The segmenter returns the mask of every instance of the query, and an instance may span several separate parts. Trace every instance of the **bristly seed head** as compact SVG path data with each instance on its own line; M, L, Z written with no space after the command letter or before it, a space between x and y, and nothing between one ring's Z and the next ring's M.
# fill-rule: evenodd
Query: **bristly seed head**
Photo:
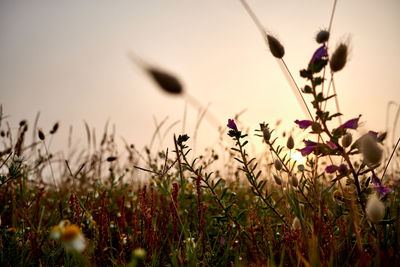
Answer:
M281 178L274 174L273 177L277 185L282 185L282 182Z
M282 164L280 160L279 159L275 159L274 164L276 170L279 171L282 169Z
M287 141L287 146L289 149L293 149L294 147L294 140L292 136L289 136L288 140Z
M267 36L266 37L269 48L273 56L280 59L281 58L284 56L285 52L283 45L279 42L280 41L271 35L267 34Z
M271 132L269 130L268 126L266 126L262 128L264 140L268 145L271 136Z
M333 72L336 72L342 70L345 65L347 61L348 52L348 48L347 44L343 43L341 43L336 49L332 55L332 56L330 59L330 67Z
M329 39L330 33L328 31L324 30L320 30L316 36L316 41L321 44L327 42Z

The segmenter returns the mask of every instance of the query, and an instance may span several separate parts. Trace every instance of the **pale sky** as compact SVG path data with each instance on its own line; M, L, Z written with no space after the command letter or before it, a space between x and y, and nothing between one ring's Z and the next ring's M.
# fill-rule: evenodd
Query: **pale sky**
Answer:
M165 129L174 122L183 118L184 100L161 92L145 74L128 60L127 53L131 51L178 76L188 92L205 105L212 103L209 110L224 125L235 114L247 108L240 121L253 132L261 121L272 123L282 118L290 129L295 119L306 119L279 66L268 50L262 37L238 0L160 1L30 1L0 0L0 101L11 125L17 127L19 119L27 119L32 124L37 111L41 112L39 126L49 130L55 121L60 121L61 128L57 143L65 143L69 125L73 125L75 140L85 144L83 119L97 129L99 137L108 118L116 126L117 134L140 148L149 143L155 129L153 117L159 122L168 116ZM350 39L350 60L344 69L336 75L335 79L344 121L362 114L365 130L384 131L387 102L394 101L400 104L399 76L400 1L392 0L377 1L373 0L338 1L331 34L330 46L334 48L339 41ZM306 67L313 53L318 47L313 38L319 29L328 27L333 1L311 0L306 1L290 0L273 1L249 0L250 5L268 31L279 38L286 49L285 60L298 82L304 84L298 74L300 69ZM212 145L217 138L217 131L206 120L200 126L198 140L200 147ZM187 117L187 132L191 137L195 128L197 111L189 105ZM174 132L179 133L183 125L177 124L166 137L169 143ZM393 106L391 119L396 111Z

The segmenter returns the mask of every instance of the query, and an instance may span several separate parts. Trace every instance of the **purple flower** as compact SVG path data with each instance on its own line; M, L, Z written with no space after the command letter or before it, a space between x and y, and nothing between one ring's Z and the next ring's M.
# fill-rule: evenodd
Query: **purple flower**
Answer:
M300 152L301 152L302 156L306 156L313 152L317 147L317 143L313 142L314 141L304 140L304 142L306 145L307 146L301 149L295 149Z
M337 148L337 145L334 143L330 141L328 141L327 144L333 149Z
M296 120L295 123L298 124L298 125L301 129L305 129L309 127L309 126L313 124L313 121L309 120L300 120L302 121Z
M358 118L356 118L349 120L340 126L339 128L344 129L357 129L358 127L358 123L361 116L360 114Z
M326 167L325 171L328 173L332 173L336 172L339 168L338 166L334 165L330 165Z
M238 131L237 127L233 119L228 119L228 122L227 127L235 131Z
M324 44L315 51L310 61L309 65L311 65L315 60L320 59L327 57L328 57L328 55L326 49L325 44Z
M342 163L342 164L339 165L338 170L340 174L346 174L348 170L347 165Z
M223 246L225 243L225 238L221 237L220 240L220 242Z
M379 192L381 196L385 196L387 193L391 192L391 189L387 186L382 185L381 181L380 180L375 174L373 171L373 175L371 180L374 185L376 186L373 188Z

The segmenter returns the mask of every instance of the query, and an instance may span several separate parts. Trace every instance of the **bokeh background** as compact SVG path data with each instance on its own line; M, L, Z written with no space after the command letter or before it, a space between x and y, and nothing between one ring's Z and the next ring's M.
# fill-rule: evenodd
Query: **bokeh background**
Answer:
M55 150L66 145L69 125L73 126L73 142L77 145L85 143L84 119L101 134L107 120L116 125L117 135L141 148L150 143L157 124L166 119L162 133L165 139L162 143L158 139L155 148L169 146L173 133L181 133L186 100L162 93L143 71L129 60L127 53L132 51L144 59L173 73L180 79L189 93L205 106L209 105L209 110L223 125L237 113L246 110L240 117L240 121L253 132L261 121L273 123L281 119L288 130L294 126L293 120L306 118L275 59L271 55L262 37L239 1L227 0L180 1L176 0L122 1L28 1L0 0L0 101L11 128L16 129L20 120L25 118L32 123L40 110L39 126L48 131L56 121L60 121L60 133L52 145ZM338 1L331 34L330 47L334 48L339 41L348 41L351 49L349 61L344 70L336 75L336 85L344 121L362 114L363 130L385 131L387 119L392 123L397 107L392 105L387 118L387 105L391 100L400 103L399 76L400 0L354 0L350 1ZM304 84L297 71L306 66L312 54L318 46L313 39L318 30L328 27L333 1L310 0L306 1L289 0L275 1L248 0L248 2L268 31L280 39L286 50L285 60L299 84ZM205 119L198 129L197 148L201 149L214 143L218 138L218 131ZM198 109L188 105L187 110L185 132L192 136L196 127ZM167 127L180 120L167 132Z

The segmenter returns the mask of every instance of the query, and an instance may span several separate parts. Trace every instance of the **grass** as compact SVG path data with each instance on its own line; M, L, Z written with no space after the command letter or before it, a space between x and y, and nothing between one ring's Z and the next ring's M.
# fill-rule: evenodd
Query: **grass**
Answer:
M326 110L326 102L335 101L339 110L333 78L345 67L347 60L347 45L342 42L331 54L327 47L327 39L319 40L319 47L306 67L299 74L308 84L299 89L283 59L284 47L276 38L267 34L245 1L241 1L266 38L272 53L284 67L301 105L307 106L307 120L300 118L295 123L305 140L301 142L294 136L280 136L268 123L262 122L253 133L245 131L238 117L229 120L222 137L232 144L218 152L211 148L202 155L194 154L189 145L191 138L184 134L173 137L173 150L166 149L155 153L148 147L143 154L133 145L125 143L125 153L118 152L114 132L108 132L108 123L99 143L86 124L88 147L80 151L54 154L47 148L59 127L57 122L49 131L37 128L38 117L34 123L32 141L27 143L28 122L22 120L14 137L1 109L0 120L2 147L0 153L0 266L395 266L400 264L399 242L400 224L399 141L385 145L387 132L372 132L362 135L358 130L360 117L337 124L340 112ZM159 69L147 72L163 90L177 94L184 92L180 82L171 74ZM252 133L265 143L266 153L260 157L252 156L248 147ZM159 132L167 120L163 120L156 128L150 147L156 137L163 138ZM305 160L304 164L297 163L294 156L296 150L301 152ZM312 99L310 111L303 97L307 93ZM202 107L197 126L206 115L207 109ZM331 86L335 94L329 95Z

